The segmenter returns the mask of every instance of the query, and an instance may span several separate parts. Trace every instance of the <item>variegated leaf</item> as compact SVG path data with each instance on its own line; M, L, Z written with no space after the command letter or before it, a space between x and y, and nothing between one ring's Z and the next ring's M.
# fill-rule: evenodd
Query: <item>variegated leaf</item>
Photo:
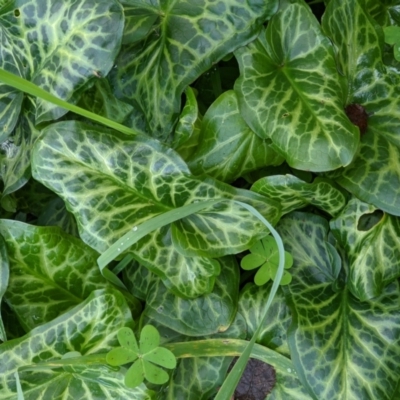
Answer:
M340 259L334 248L327 242L328 224L324 218L312 214L296 212L282 218L277 228L283 240L285 247L293 256L294 264L291 270L293 279L290 285L284 287L293 315L292 325L289 330L289 347L295 368L302 382L315 399L392 399L398 382L400 371L400 294L398 281L385 288L380 296L368 301L361 301L352 295L345 283L338 277L340 266Z
M82 92L93 80L106 75L110 71L121 42L123 26L122 6L115 0L85 0L77 2L72 0L42 0L38 2L30 0L15 0L0 16L0 26L7 32L14 59L19 59L22 66L19 74L61 99L76 103ZM4 195L13 192L23 186L30 177L30 150L38 135L35 125L41 122L59 118L68 111L41 99L28 97L24 105L21 120L16 126L15 130L7 140L0 144L0 176L4 183ZM17 72L13 66L3 65L0 59L0 65L13 73ZM9 87L0 84L0 93L9 91ZM19 100L15 100L15 120L19 117L17 104ZM12 107L9 96L6 105ZM8 49L5 45L3 53Z
M110 283L102 276L96 263L99 254L86 245L82 241L64 233L59 228L47 227L37 227L17 221L5 220L0 220L0 234L4 237L9 258L10 268L10 279L5 298L9 305L17 315L26 331L30 330L57 317L57 316L80 303L91 294L93 290L111 287Z
M323 21L324 30L332 39L338 51L338 57L340 65L348 80L348 89L347 104L354 103L362 105L369 115L367 133L362 137L360 148L354 160L338 177L336 181L360 199L394 215L400 215L400 195L398 189L400 176L400 77L392 71L387 71L382 62L382 40L363 4L358 0L350 0L343 2L336 0L331 0L324 16Z
M235 85L242 115L253 131L263 138L270 138L276 151L283 155L290 166L299 169L315 171L327 171L348 165L352 160L356 152L359 140L357 129L352 125L344 113L345 99L335 61L333 48L329 40L322 34L319 23L305 4L298 2L291 4L285 2L280 10L270 21L266 31L261 32L257 40L235 51L240 67L241 75Z
M252 205L272 223L276 222L280 216L279 206L274 202L252 192L236 189L208 178L199 180L191 176L187 167L175 152L152 139L141 137L132 138L123 136L104 128L97 128L72 121L52 125L45 130L41 141L37 143L33 159L33 176L62 197L76 218L82 239L101 253L131 229L154 216L183 205L198 201L214 199L233 199L246 202ZM209 209L168 226L159 229L143 238L129 250L134 258L164 279L167 279L176 292L186 297L194 297L211 291L214 278L219 272L217 261L208 258L241 251L248 247L258 238L265 236L265 227L241 206L225 201ZM181 253L193 255L189 257Z
M121 4L114 0L86 0L77 2L72 0L42 0L38 2L30 0L15 0L13 8L0 16L0 23L10 34L14 52L25 66L24 75L34 83L58 97L73 103L77 101L80 93L87 83L99 75L103 76L107 75L112 66L120 45L123 31L123 16ZM36 99L36 123L56 119L65 114L67 110L55 106L41 99Z
M1 305L3 298L8 286L9 282L9 262L7 250L6 245L4 238L0 235L0 305ZM3 315L0 309L0 341L6 341L7 337L3 321Z
M32 104L23 110L19 117L20 119L15 129L6 141L0 144L0 177L4 184L3 197L18 190L27 183L31 175L30 165L31 159L31 152L32 146L40 134L39 130L34 127L34 114ZM31 99L27 100L31 103Z
M4 142L11 133L17 124L22 105L23 93L4 84L0 84L0 144ZM18 76L22 76L22 67L21 62L16 55L10 39L8 31L0 25L0 67Z
M291 315L282 292L279 290L275 296L267 315L266 319L263 323L263 327L259 335L255 341L284 355L289 356L290 354L287 343L286 333L291 321ZM270 290L271 284L260 286L250 283L241 290L238 305L238 311L245 319L247 326L247 338L249 341L263 319L264 309Z
M131 325L132 321L130 311L120 292L99 290L94 292L83 302L71 310L48 323L36 328L26 335L18 339L0 345L0 399L5 400L17 398L17 393L15 373L18 372L25 400L46 400L58 398L88 398L92 399L95 394L101 399L112 398L145 400L149 398L148 391L144 386L134 389L128 389L123 382L123 374L104 365L89 362L67 366L39 367L37 363L51 360L56 363L66 353L76 351L87 356L98 353L105 353L118 344L116 333L120 327Z
M160 324L184 335L189 336L204 336L226 331L234 320L237 308L239 279L239 268L235 259L231 256L220 259L222 266L220 275L216 279L215 285L212 292L195 299L183 299L173 294L167 290L160 280L155 280L149 289L146 301L146 306L143 315L156 321Z
M288 174L284 175L274 175L261 178L252 185L251 190L279 202L282 207L282 213L285 214L311 204L334 216L337 215L346 203L346 197L343 192L336 187L333 182L327 179L316 178L312 183L307 183L293 175Z
M352 199L338 217L330 222L332 232L346 253L349 271L348 285L351 292L361 300L368 300L379 296L387 285L400 276L400 218L385 214L381 212L370 226L362 227L363 219L375 216L374 212L379 211L376 207L362 202L357 199Z
M76 237L80 237L79 236L77 225L74 217L66 208L65 204L61 198L57 197L48 203L47 204L45 210L38 216L37 225L40 226L58 226L65 232Z
M278 1L272 0L267 2L255 0L244 1L217 2L206 0L200 3L195 3L184 0L136 1L130 0L128 3L131 14L137 7L137 14L158 15L157 19L152 27L151 32L142 41L124 46L117 60L117 69L112 71L111 80L116 96L134 105L136 114L133 120L135 128L158 138L165 140L170 136L177 119L180 107L180 97L185 87L227 54L251 40L257 35L261 24L276 11ZM136 20L139 26L143 26L143 17Z
M283 158L272 149L268 140L262 139L252 132L240 114L237 97L234 91L226 91L211 105L203 119L198 141L198 145L188 161L188 165L192 172L197 175L204 173L224 182L231 182L248 172L270 165L277 165L283 162Z

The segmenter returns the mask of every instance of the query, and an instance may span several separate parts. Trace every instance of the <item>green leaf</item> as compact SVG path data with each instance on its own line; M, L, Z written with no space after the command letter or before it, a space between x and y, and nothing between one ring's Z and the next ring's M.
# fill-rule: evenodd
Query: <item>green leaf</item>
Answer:
M64 202L61 198L57 197L48 203L43 212L38 216L37 225L42 226L58 226L65 232L69 234L74 236L79 237L77 225L73 215L67 210Z
M158 347L160 343L160 336L157 330L154 326L148 325L147 325L143 327L143 328L140 335L140 339L139 344L140 350L143 354L151 351Z
M255 41L235 52L240 67L241 75L235 85L242 115L253 131L263 138L270 138L274 149L285 158L288 164L294 168L315 171L324 171L331 170L350 164L357 149L359 135L356 128L350 123L343 110L345 105L331 43L322 33L318 22L305 4L295 3L284 6L270 21L266 31L261 33Z
M337 215L346 203L346 197L341 190L335 187L332 181L327 179L317 178L311 183L307 183L293 175L287 174L285 175L275 175L262 178L256 181L251 188L251 190L269 198L279 201L282 207L282 213L285 214L311 204L323 210L333 216Z
M399 109L400 95L400 77L391 71L387 71L382 62L382 40L374 25L373 21L358 0L343 2L332 0L324 16L323 23L324 29L333 40L338 50L338 56L340 64L348 80L349 93L347 103L354 103L362 105L369 115L367 132L362 138L359 151L352 163L335 180L342 186L364 202L372 204L386 212L396 215L400 215L400 197L397 187L400 177L400 113Z
M400 41L400 28L396 26L389 26L384 29L385 41L387 43L391 45L394 45L399 43Z
M3 143L9 136L16 126L21 109L23 97L23 93L11 87L4 84L0 84L0 96L1 100L0 107L0 115L1 119L0 128L0 143ZM16 55L10 39L10 31L6 30L3 26L0 26L0 41L1 45L0 60L0 68L6 69L16 75L21 76L23 68L19 59Z
M30 166L31 158L31 149L33 144L39 136L40 132L34 125L34 115L31 107L29 110L24 109L19 116L20 120L15 129L8 139L4 142L0 144L0 177L4 184L3 197L19 189L26 184L31 176Z
M139 349L135 336L133 332L130 328L124 327L119 330L117 335L118 337L119 342L121 346L126 347L133 350L134 351L138 353Z
M364 4L366 1L354 0L341 1L339 0L331 0L327 7L322 19L322 27L324 32L333 42L335 46L337 59L340 71L345 75L347 83L346 104L354 103L354 95L360 89L367 89L371 95L371 86L375 83L369 80L369 76L372 76L374 68L381 73L385 71L382 62L381 42L376 29L376 23L368 13ZM357 103L364 106L364 103Z
M9 282L9 261L7 252L6 243L4 239L0 233L0 305L1 305L3 297L7 289ZM3 316L0 310L0 341L6 342L7 337L3 321Z
M301 213L294 213L283 218L277 228L281 235L287 249L294 255L293 280L285 289L293 315L292 325L289 330L289 347L295 368L301 380L315 399L355 399L368 398L391 399L398 382L400 371L400 311L398 306L400 299L399 287L397 282L385 288L382 295L372 300L361 302L351 294L346 286L337 281L337 268L330 259L329 251L325 244L329 227L323 218L311 214Z
M145 267L141 265L134 259L123 271L123 281L130 293L139 299L143 301L145 300L150 286L153 279L158 279L150 270Z
M183 299L176 296L167 290L160 280L155 281L149 289L145 310L144 315L173 330L188 336L200 336L213 334L219 332L224 332L231 324L234 319L236 312L238 297L239 273L237 263L233 257L226 257L220 260L222 264L221 273L216 279L213 291L209 294L193 299Z
M186 400L209 400L215 393L217 389L222 383L233 357L213 357L199 357L180 360L172 378L168 384L168 391L165 398L167 400L185 399Z
M0 15L0 24L11 33L11 39L14 51L16 55L26 67L24 71L26 78L57 97L75 104L84 87L98 75L105 76L110 71L121 42L123 27L123 17L122 8L116 0L85 0L78 3L71 0L61 2L55 6L51 0L47 0L38 4L30 0L16 0L12 9L8 12ZM36 102L36 123L56 119L65 114L66 110L37 98ZM18 9L18 16L13 10Z
M144 39L150 34L153 27L156 28L159 23L158 18L159 20L159 15L152 10L146 7L140 8L136 0L125 0L121 1L124 7L125 24L124 28L123 41L122 39L123 44L134 43Z
M164 348L159 348L160 336L156 328L150 325L145 325L140 334L139 348L133 332L130 328L124 327L118 331L118 339L121 347L113 349L107 354L106 359L109 364L116 366L125 364L129 362L136 361L128 370L125 378L125 382L128 387L135 387L141 384L144 377L150 382L156 384L163 384L170 378L166 372L154 364L173 369L176 365L176 361L175 357L171 351Z
M400 276L400 250L397 244L400 233L400 218L380 212L376 221L372 221L373 226L362 227L363 218L367 217L378 211L376 207L362 202L357 199L352 199L338 217L330 222L332 233L346 253L348 266L348 286L353 295L363 301L379 296L387 285Z
M123 136L104 128L97 128L71 121L51 125L45 129L42 139L37 144L33 158L33 171L34 177L59 195L76 218L82 240L100 252L104 251L125 234L154 216L190 203L218 199L233 199L249 203L262 213L273 224L279 219L279 205L251 192L233 188L208 178L195 178L191 176L187 167L174 151L149 138ZM214 278L219 272L217 262L209 258L246 249L258 238L265 235L265 227L241 205L226 201L174 223L170 226L165 226L144 237L128 251L133 257L163 279L169 281L168 285L185 297L195 297L211 290ZM201 253L202 257L192 256Z
M286 334L291 321L291 316L290 311L287 305L281 289L279 289L273 300L268 316L265 321L262 321L263 308L269 293L271 285L260 287L254 284L250 283L241 290L238 305L238 312L245 318L247 326L247 340L253 335L260 323L264 324L255 342L260 344L276 351L286 356L290 355L287 343Z
M163 384L167 382L169 378L169 376L167 372L153 364L143 359L143 361L144 375L147 381L154 384Z
M241 267L245 270L251 270L261 266L265 261L265 255L253 254L249 254L245 255L241 261Z
M124 381L126 386L130 388L135 388L144 382L144 370L142 364L138 359L128 370L125 376L125 380Z
M123 47L117 59L117 69L113 70L110 77L116 96L134 105L136 115L132 123L135 128L163 140L167 139L171 134L180 110L180 97L184 89L199 76L226 55L254 38L257 34L261 24L276 11L278 2L274 0L263 2L252 0L245 2L233 0L228 3L205 0L201 3L189 3L185 0L172 1L168 0L158 3L147 0L142 1L129 1L129 5L137 8L137 13L158 15L158 18L150 33L141 41ZM143 19L138 18L137 23L140 27L143 23Z
M111 370L104 365L104 361L98 362L82 361L76 365L69 366L61 364L58 368L56 361L68 352L77 351L85 356L94 355L100 351L107 351L116 345L115 329L132 323L131 314L122 295L114 290L110 291L100 290L94 292L82 303L48 323L36 328L22 338L13 340L0 345L0 399L16 398L15 373L19 370L19 376L26 400L54 398L54 394L64 398L72 397L85 398L88 393L100 393L107 398L130 398L145 399L146 390L142 387L134 391L128 390L123 384L123 374ZM45 367L35 363L49 361L57 365ZM26 371L20 368L30 366Z
M190 139L194 140L194 135L196 135L196 141L198 141L196 133L196 129L200 122L200 116L195 92L190 86L185 89L186 101L184 108L181 113L174 132L174 136L172 146L179 154L184 149L186 149L184 154L187 154L187 143ZM186 159L185 157L182 158Z
M188 161L188 165L192 172L197 175L204 173L224 182L232 182L244 174L264 166L280 164L284 159L272 150L269 140L259 138L248 126L239 112L238 100L234 91L226 91L214 102L205 114L199 136L199 145Z
M7 248L10 266L10 278L5 298L27 331L39 325L52 320L62 313L82 302L86 298L95 290L110 287L110 283L102 277L96 263L99 254L76 238L64 233L61 229L52 227L37 227L16 221L6 220L0 220L0 234L4 237Z
M157 347L148 353L144 355L143 359L147 360L148 361L161 366L165 368L172 369L176 367L176 359L172 352L169 350L163 347Z
M132 106L119 100L113 95L107 79L97 79L92 88L84 92L84 93L80 99L78 105L96 114L112 120L119 123L123 123L128 116L133 110Z
M107 363L111 365L112 366L118 366L133 362L134 361L138 359L138 355L137 352L136 352L131 349L124 347L117 347L108 352L106 358Z

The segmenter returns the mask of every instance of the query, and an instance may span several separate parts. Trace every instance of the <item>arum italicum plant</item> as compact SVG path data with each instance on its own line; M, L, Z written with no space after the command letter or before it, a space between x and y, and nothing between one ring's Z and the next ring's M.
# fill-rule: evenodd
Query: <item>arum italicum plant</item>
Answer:
M229 0L195 2L186 0L38 0L9 0L0 2L0 180L0 340L0 400L25 397L42 400L68 398L194 400L229 400L250 356L274 366L276 383L266 398L287 400L356 399L398 400L400 368L400 246L400 111L399 20L397 0L327 0L320 2L297 0ZM132 359L130 388L125 383L129 363L114 367L107 363L107 355L115 353L121 363ZM166 348L176 359L175 369L170 353L162 366L151 357ZM238 262L247 253L242 266L257 270L254 284ZM141 332L153 345L136 343L131 332ZM291 254L290 283L282 286L285 264L288 268ZM230 374L226 375L233 356L241 356Z

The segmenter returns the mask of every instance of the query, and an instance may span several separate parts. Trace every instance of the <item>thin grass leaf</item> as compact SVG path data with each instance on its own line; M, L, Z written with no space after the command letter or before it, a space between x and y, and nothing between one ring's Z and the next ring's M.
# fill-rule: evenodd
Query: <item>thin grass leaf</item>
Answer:
M133 135L137 135L136 131L123 125L74 105L60 99L27 80L5 70L0 67L0 81L23 92L42 99L87 118L126 134Z

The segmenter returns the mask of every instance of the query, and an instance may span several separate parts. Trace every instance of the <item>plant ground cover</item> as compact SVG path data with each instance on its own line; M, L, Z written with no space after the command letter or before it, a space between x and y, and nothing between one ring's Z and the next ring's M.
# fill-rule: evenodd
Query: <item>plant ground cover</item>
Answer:
M0 399L56 399L61 398L159 400L230 400L247 359L251 359L235 394L236 399L301 400L397 400L400 396L400 0L391 0L251 0L78 0L0 0L0 192ZM232 359L241 356L232 369Z

